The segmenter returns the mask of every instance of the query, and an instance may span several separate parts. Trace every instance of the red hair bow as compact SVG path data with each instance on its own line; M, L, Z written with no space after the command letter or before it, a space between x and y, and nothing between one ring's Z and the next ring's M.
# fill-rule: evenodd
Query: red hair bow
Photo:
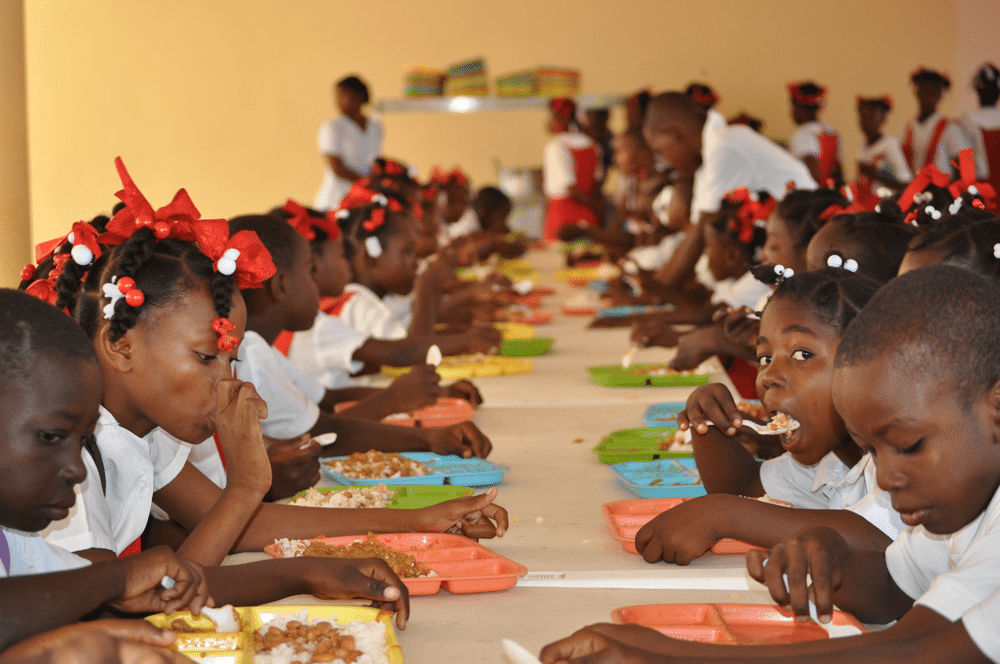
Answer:
M702 106L714 106L720 99L716 93L706 86L696 86L691 89L689 95L693 101Z
M753 239L754 229L757 221L767 219L773 211L777 202L772 196L766 202L762 202L745 187L726 193L725 200L731 203L738 203L737 216L730 225L732 229L738 231L739 240L744 244L748 243Z
M826 97L826 89L820 86L818 92L811 94L804 94L801 89L802 83L790 83L787 87L792 98L795 102L805 106L821 106L825 103Z
M81 265L88 265L95 259L101 256L102 252L99 243L99 237L95 228L87 222L80 221L73 224L70 232L63 236L46 242L39 243L35 249L35 262L39 263L53 255L56 248L68 241L73 245L72 256L75 262Z
M856 99L858 104L867 103L880 103L885 104L890 111L893 107L893 98L889 95L885 95L878 97L873 97L867 98L859 95Z
M277 272L272 257L255 232L247 230L243 230L220 242L220 237L212 238L209 244L199 246L202 250L214 263L214 269L220 273L233 276L239 289L261 288L264 282Z
M29 294L51 304L55 304L58 296L54 284L54 278L50 277L47 279L42 279L35 281L24 290Z
M975 165L973 151L967 148L961 151L959 155L959 178L949 186L950 193L956 198L960 198L963 192L970 190L970 187L974 187L976 191L969 191L974 194L978 193L988 205L996 196L996 192L989 182L976 182Z
M818 219L822 221L826 221L835 216L846 214L854 214L872 209L860 202L862 198L859 194L856 182L841 188L841 192L850 203L846 206L842 206L838 204L832 204L819 214Z
M456 165L451 171L446 172L436 166L431 170L431 183L436 185L443 189L455 184L465 187L469 187L469 180L465 173Z
M942 188L947 186L949 182L949 176L943 173L933 164L928 164L920 169L912 180L897 200L901 210L905 213L913 204L915 195L924 191L928 186L933 185Z
M326 233L330 240L336 240L339 235L339 227L334 219L328 215L317 217L311 215L308 209L292 199L288 199L282 209L292 215L287 222L308 241L313 242L316 238L316 229L320 230Z
M397 176L405 174L407 171L400 162L390 159L385 159L383 164L376 162L371 169L371 175L376 176L380 175Z

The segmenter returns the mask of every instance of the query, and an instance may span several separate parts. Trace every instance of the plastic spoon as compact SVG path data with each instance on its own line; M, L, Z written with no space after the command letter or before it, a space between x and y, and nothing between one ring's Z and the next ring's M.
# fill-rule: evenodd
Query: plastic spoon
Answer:
M435 367L439 366L441 364L443 357L440 348L435 344L428 349L426 359L426 363Z
M512 664L542 664L538 658L525 648L511 639L503 638L501 642L506 658Z
M319 443L321 447L325 447L336 442L337 438L337 434L333 432L327 433L315 436L311 439Z
M815 602L809 598L809 614L811 619L826 630L830 638L837 638L856 635L863 633L857 627L850 625L836 625L831 622L827 623L821 622L818 615L818 611ZM789 588L788 575L784 573L782 576L786 592L790 592ZM808 574L806 580L807 585L811 585L811 578ZM767 559L765 559L763 564L767 565Z
M759 434L764 435L779 435L791 432L799 428L801 424L794 420L792 425L785 428L771 428L769 423L760 424L744 418L742 426L749 428ZM708 426L717 426L713 421L705 421Z
M632 362L634 354L639 350L638 346L633 345L626 352L622 359L621 364L622 369L628 369Z

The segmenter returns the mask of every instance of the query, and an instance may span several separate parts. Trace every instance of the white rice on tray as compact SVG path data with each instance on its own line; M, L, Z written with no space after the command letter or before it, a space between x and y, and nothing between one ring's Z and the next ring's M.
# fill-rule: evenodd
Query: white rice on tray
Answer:
M351 622L345 625L338 624L335 619L328 619L339 631L355 637L355 648L363 653L353 664L389 664L386 652L385 627L381 622ZM310 664L312 651L316 648L310 644L306 645L307 653L297 653L291 644L282 644L267 652L257 653L254 660L256 664L290 664L295 661L304 664ZM311 625L324 620L310 620L306 609L291 615L279 615L269 622L264 624L258 632L263 635L269 628L275 627L284 631L291 620ZM334 659L331 664L347 664L341 659Z
M292 500L289 504L301 506L339 508L385 508L392 500L395 494L382 483L372 486L351 488L340 491L319 491L313 488L309 488L304 495Z

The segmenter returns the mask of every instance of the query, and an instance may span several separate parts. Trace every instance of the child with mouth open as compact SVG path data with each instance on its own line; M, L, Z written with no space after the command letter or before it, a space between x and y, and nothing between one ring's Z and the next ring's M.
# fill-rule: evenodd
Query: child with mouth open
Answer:
M691 428L695 457L708 496L692 499L660 514L637 533L636 546L646 561L685 564L700 556L721 538L732 537L762 547L772 547L806 526L824 523L843 533L848 540L862 548L884 549L904 528L887 495L876 486L873 457L864 455L848 434L832 402L833 360L845 328L877 290L878 284L836 267L785 277L769 265L754 272L763 279L777 283L774 294L762 312L757 349L759 364L757 387L761 402L775 423L789 418L794 428L777 436L762 436L742 427L744 421L729 390L722 384L709 384L693 392L678 420L681 429ZM790 504L793 508L740 498L764 496ZM766 450L772 458L761 463L749 449Z

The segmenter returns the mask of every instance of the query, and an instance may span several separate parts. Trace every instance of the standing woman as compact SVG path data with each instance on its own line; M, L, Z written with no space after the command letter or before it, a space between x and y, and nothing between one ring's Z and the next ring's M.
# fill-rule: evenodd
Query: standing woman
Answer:
M550 103L551 118L548 125L549 131L555 135L547 143L544 150L543 187L548 200L545 230L545 240L557 240L559 228L569 224L576 224L594 226L599 225L598 219L604 214L604 205L597 184L601 179L601 159L597 145L586 135L580 131L576 118L576 104L571 98L555 98Z
M362 109L370 100L368 86L359 78L353 75L340 80L334 88L335 102L341 114L339 118L328 120L321 127L318 138L319 149L325 160L325 179L313 205L317 210L326 210L336 208L353 183L360 178L367 176L375 159L380 153L383 134L382 126L378 121L363 114Z

